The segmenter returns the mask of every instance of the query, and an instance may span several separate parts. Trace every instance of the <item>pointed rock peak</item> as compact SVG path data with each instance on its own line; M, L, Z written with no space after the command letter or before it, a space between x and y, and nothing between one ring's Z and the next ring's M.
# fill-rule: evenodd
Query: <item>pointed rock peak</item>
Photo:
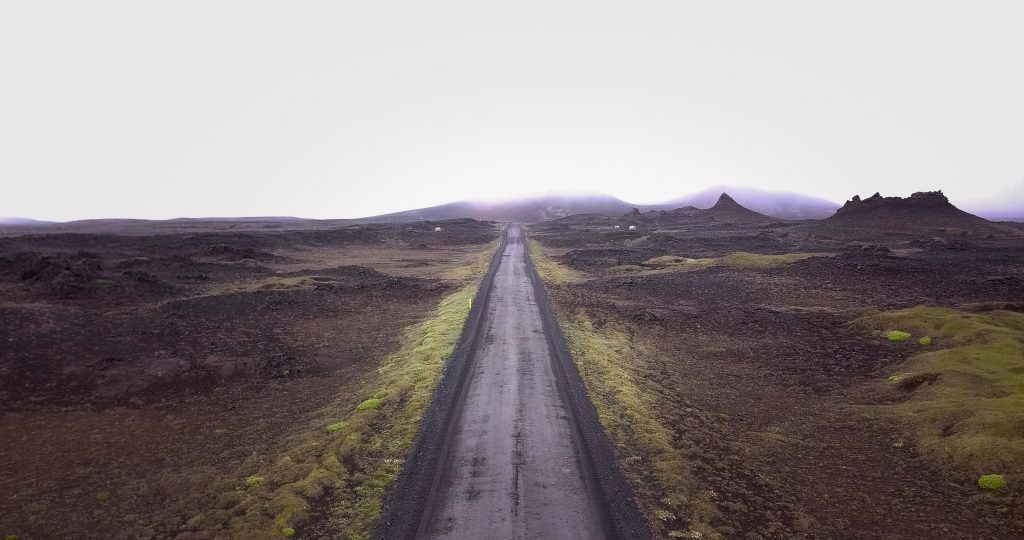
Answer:
M937 191L925 192L917 192L912 194L910 198L912 199L925 200L929 200L939 202L948 202L948 198L945 196L941 190Z
M722 193L715 205L709 209L703 211L705 214L715 220L739 223L766 220L771 219L764 215L753 211L743 206L736 201L728 194Z
M714 208L733 207L740 206L731 196L723 192L714 206Z

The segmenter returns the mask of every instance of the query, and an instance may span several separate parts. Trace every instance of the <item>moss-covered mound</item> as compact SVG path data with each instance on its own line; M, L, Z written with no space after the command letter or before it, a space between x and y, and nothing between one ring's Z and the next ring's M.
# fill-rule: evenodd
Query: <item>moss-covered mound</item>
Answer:
M911 357L887 382L894 391L902 394L898 404L888 407L916 434L918 450L938 464L959 469L973 478L993 470L1005 471L1010 476L1024 474L1024 314L999 310L971 313L945 308L917 307L893 312L869 314L855 321L854 327L866 332L902 328L912 335L930 336L936 345Z

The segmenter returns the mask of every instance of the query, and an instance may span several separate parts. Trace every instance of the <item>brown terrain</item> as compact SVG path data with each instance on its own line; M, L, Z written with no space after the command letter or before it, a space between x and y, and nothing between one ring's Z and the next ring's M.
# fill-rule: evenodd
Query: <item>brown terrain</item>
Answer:
M128 235L106 233L13 234L0 239L0 435L0 477L4 478L0 512L0 533L22 538L92 538L253 537L237 527L239 520L262 523L281 513L271 495L258 492L278 480L252 476L280 459L304 430L324 437L324 408L340 402L346 412L367 397L359 386L400 343L404 329L431 316L443 297L478 278L475 261L489 256L500 231L490 222L456 221L317 227L299 223L239 227L229 222L188 223L188 233L158 225L133 224ZM330 491L320 486L304 507L306 537L336 536L327 517ZM350 485L358 485L361 463L350 459ZM268 536L281 538L282 522Z
M783 220L747 209L724 193L713 207L565 217L525 228L509 227L499 245L500 226L470 219L393 223L319 222L287 219L122 221L7 227L0 231L0 472L4 480L0 533L20 538L365 538L405 518L414 531L420 518L395 514L425 501L404 501L392 484L413 485L418 498L440 479L437 450L492 433L499 458L511 446L519 470L530 442L563 422L576 439L554 436L546 447L564 446L560 472L576 459L602 519L629 512L661 538L1020 538L1024 532L1024 225L987 221L954 208L939 191L904 197L853 199L826 220ZM472 427L506 411L496 400L516 387L517 409L543 411L533 428L503 440L505 424L484 431ZM539 472L530 487L548 482L565 505L583 488ZM491 503L495 515L506 510L497 491L484 498L472 488L452 496ZM462 537L495 530L476 514L455 516L474 521ZM508 471L496 460L491 483L504 485ZM580 537L585 529L574 525L549 534ZM570 516L558 509L550 522Z
M902 198L854 198L831 218L820 221L783 221L746 210L725 194L713 208L627 214L621 217L575 216L530 226L535 254L556 264L544 272L549 294L605 426L618 445L620 462L659 536L693 538L1024 538L1024 404L1020 374L1024 372L1024 354L1019 339L1024 301L1024 237L1018 227L990 222L955 209L939 191ZM955 320L940 329L952 337L925 346L916 340L893 341L866 327L860 317L920 306L955 308L962 322L977 314L1014 322L981 333L1016 332L1016 344L998 350L1005 371L984 353L969 357L979 372L960 371L956 364L917 374L913 355L953 347ZM992 491L979 489L979 474L1003 473L1008 486ZM976 384L947 411L934 396L947 396L967 383ZM970 416L970 402L992 403L985 415ZM937 418L934 437L929 438L925 418Z

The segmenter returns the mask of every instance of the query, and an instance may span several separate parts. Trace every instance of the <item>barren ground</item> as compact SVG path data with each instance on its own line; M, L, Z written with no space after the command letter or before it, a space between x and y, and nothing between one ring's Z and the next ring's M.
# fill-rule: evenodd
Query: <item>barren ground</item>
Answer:
M367 390L353 386L398 346L404 328L430 315L443 297L477 277L470 264L484 254L499 234L492 224L471 221L350 226L321 230L257 230L236 231L231 223L190 224L191 231L153 234L134 228L131 235L89 234L15 235L0 239L0 434L0 474L4 479L4 495L0 501L0 532L22 538L231 536L230 516L246 478L281 456L291 437L312 425L322 432L320 408L347 395L357 404ZM331 522L312 520L307 534L329 534Z
M532 226L530 234L549 267L545 274L548 290L606 426L619 446L619 458L657 532L663 536L747 538L1024 538L1024 467L1010 461L1003 472L1011 485L994 493L980 490L974 464L990 464L983 448L964 464L944 461L922 450L912 425L888 406L911 402L956 375L950 371L911 385L887 381L923 349L915 340L892 342L849 323L864 314L920 306L944 306L982 314L997 309L1021 311L1024 304L1024 237L1009 229L997 235L948 230L881 232L877 230L822 230L809 223L729 223L655 213L621 218L573 217ZM738 252L775 255L799 253L824 254L790 262L741 255L712 260ZM1020 415L1001 440L1010 445L1020 442ZM642 431L648 418L665 431L664 442ZM960 418L951 418L940 436L956 436ZM1019 347L1007 354L1019 367L1024 368ZM618 395L622 380L636 390L635 395Z

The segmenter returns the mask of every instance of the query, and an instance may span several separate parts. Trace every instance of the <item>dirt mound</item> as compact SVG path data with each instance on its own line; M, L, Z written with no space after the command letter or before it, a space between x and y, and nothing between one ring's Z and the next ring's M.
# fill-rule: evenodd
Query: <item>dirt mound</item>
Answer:
M347 265L338 267L319 269L314 272L306 270L295 272L284 273L265 279L262 283L276 283L283 284L294 283L298 280L298 284L314 288L327 289L371 289L376 291L395 289L446 290L447 286L439 281L427 278L395 276L383 273L368 267L356 265ZM258 287L265 290L272 289L285 289L298 287L278 286L280 287Z
M20 253L5 264L6 270L0 274L3 281L21 285L27 294L51 298L91 298L96 295L120 299L125 297L162 295L171 291L173 287L152 273L143 270L115 268L106 270L99 255L89 252L81 251L75 254L58 253L45 255L38 253Z
M859 196L855 196L844 204L833 216L820 223L823 227L829 229L882 229L890 231L914 231L950 229L978 234L990 234L1004 231L1000 227L984 219L961 210L949 202L945 195L941 191L917 192L907 198L897 197L884 197L877 193L862 201Z
M587 249L571 250L561 258L570 268L579 269L602 268L624 265L639 265L644 261L656 256L665 254L665 250L626 249L612 248L600 248L596 249Z
M732 197L725 193L722 193L715 205L708 209L700 212L701 216L716 222L727 223L746 223L764 221L775 221L774 219L766 215L755 212L737 203Z
M101 261L96 255L86 252L80 252L74 255L54 255L20 254L15 261L15 265L23 268L19 277L21 282L37 291L68 295L81 291L101 279L102 273Z
M245 260L264 261L273 261L283 259L283 258L268 252L258 250L251 248L239 248L226 244L216 244L206 249L205 256L214 259L227 262L237 262Z

